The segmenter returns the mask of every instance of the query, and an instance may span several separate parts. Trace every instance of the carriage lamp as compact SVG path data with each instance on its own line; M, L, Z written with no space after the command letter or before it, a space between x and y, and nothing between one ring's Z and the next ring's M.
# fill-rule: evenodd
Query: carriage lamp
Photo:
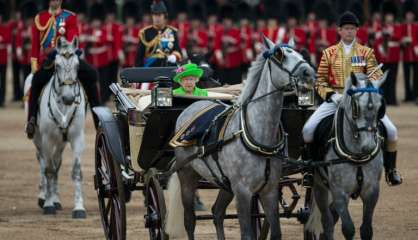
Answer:
M172 98L173 100L172 91L172 84L169 78L167 77L158 77L156 86L152 91L151 93L152 105L154 107L172 107Z
M314 105L314 89L303 89L297 91L298 101L298 106L303 107L310 107Z

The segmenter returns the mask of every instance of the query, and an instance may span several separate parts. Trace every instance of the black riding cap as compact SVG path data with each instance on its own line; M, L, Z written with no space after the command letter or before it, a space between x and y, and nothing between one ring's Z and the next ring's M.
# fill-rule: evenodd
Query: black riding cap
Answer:
M151 13L154 14L162 14L167 13L167 9L163 1L162 0L158 1L156 0L151 6Z
M355 25L357 28L359 25L359 21L356 15L353 13L349 11L345 11L347 12L343 13L339 19L338 26L341 27L344 25L349 24Z

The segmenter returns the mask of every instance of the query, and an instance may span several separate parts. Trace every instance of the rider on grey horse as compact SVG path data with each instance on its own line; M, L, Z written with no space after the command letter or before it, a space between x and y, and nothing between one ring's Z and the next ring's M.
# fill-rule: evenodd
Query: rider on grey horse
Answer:
M346 12L339 18L338 32L341 38L340 43L332 46L323 51L323 55L317 73L316 89L318 93L325 101L319 107L306 123L303 129L303 136L305 143L312 143L314 138L314 132L321 120L330 115L334 114L341 99L345 84L345 79L352 73L366 73L371 80L379 79L383 74L378 65L373 50L357 43L355 38L359 24L358 18L352 12ZM402 180L396 169L397 137L397 129L385 114L381 120L387 132L387 136L384 157L384 163L387 182L391 185L397 185L401 184Z
M71 41L78 36L78 28L76 14L67 10L61 8L62 0L56 1L49 1L49 10L40 12L36 15L33 30L32 53L31 62L33 77L30 97L29 100L29 107L28 122L26 126L26 132L29 139L33 138L35 131L39 97L44 86L49 82L55 71L54 66L56 52L55 47L58 37L64 37L67 41ZM91 108L101 104L100 102L96 85L97 81L97 72L88 64L84 60L79 59L78 77L87 95ZM97 123L94 113L93 115L95 126ZM40 68L38 70L38 64L41 64ZM78 51L77 56L82 52Z

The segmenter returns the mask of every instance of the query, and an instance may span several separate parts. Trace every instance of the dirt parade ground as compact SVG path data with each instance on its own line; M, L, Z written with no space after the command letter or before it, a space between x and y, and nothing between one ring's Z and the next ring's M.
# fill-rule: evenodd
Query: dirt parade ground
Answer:
M73 220L71 216L74 188L70 176L72 162L70 152L67 147L65 153L59 179L59 188L63 209L55 216L43 216L41 210L37 205L39 170L35 155L35 149L33 143L27 140L23 130L24 122L24 111L18 103L10 103L4 108L0 109L0 239L41 239L45 240L60 239L105 239L100 220L96 195L93 184L94 164L94 145L95 133L90 114L88 116L86 126L86 148L82 158L83 182L84 201L88 216L86 220ZM405 181L400 187L388 187L382 178L381 185L381 192L374 219L374 229L375 239L388 239L392 240L411 239L418 239L418 161L417 157L418 145L418 107L413 104L403 104L398 108L389 107L388 112L399 130L399 167ZM144 227L144 214L143 197L140 192L135 192L132 199L127 208L127 219L128 239L148 239L148 231ZM303 228L295 219L281 219L283 239L303 239ZM211 221L199 222L196 229L197 239L216 239L215 230ZM360 200L350 202L350 209L356 225L356 239L360 239L358 230L361 223L362 206ZM226 220L225 228L228 239L239 239L239 226L237 220ZM200 194L208 210L215 199L215 191L201 190ZM340 224L336 231L337 239L342 239ZM235 212L232 205L230 211Z

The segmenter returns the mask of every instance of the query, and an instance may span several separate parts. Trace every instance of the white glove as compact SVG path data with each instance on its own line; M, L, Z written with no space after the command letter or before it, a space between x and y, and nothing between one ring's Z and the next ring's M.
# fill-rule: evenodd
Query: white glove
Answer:
M340 102L343 96L343 95L338 93L334 93L330 98L331 102L332 102L336 105L338 105Z
M172 54L167 57L167 61L170 63L175 64L177 60L176 56L173 54Z

